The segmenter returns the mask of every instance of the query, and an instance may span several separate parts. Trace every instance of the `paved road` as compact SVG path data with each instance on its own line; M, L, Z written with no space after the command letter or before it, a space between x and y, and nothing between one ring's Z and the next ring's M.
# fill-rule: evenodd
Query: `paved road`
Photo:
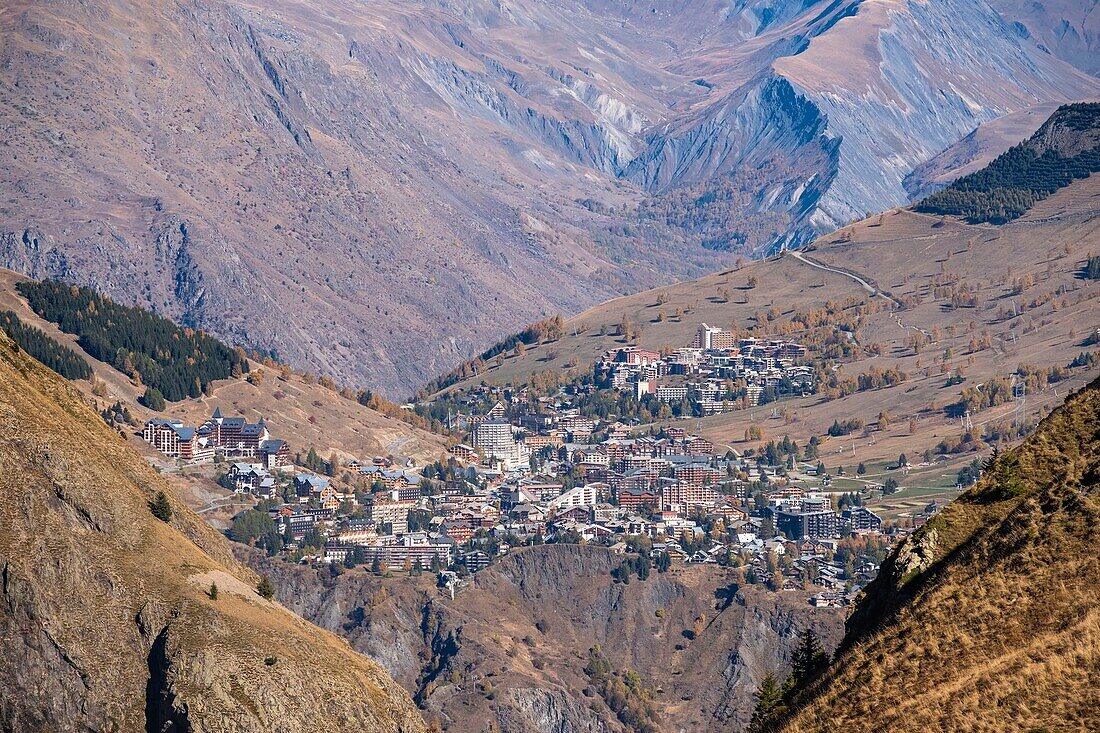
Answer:
M195 510L195 514L202 514L231 505L238 502L245 506L249 505L250 502L236 495L218 498L211 501L203 508Z

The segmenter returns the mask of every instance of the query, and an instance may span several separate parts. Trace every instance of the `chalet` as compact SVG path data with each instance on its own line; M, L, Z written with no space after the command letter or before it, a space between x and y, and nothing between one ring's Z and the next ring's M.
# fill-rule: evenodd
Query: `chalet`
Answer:
M685 447L688 453L692 455L711 455L714 451L714 446L712 442L699 436L692 436L684 440Z
M474 534L474 530L467 523L459 522L444 522L441 528L441 533L446 536L451 538L457 543L463 543L468 541Z
M226 473L226 479L232 484L235 491L239 493L256 493L264 480L272 478L264 469L255 464L237 462L232 464Z
M649 529L650 523L645 519L637 515L630 515L625 518L624 523L624 530L626 535L645 535L649 533Z
M294 489L300 503L307 503L310 497L319 496L321 492L329 486L330 478L301 473L294 477Z
M620 514L620 509L608 503L599 503L593 509L593 521L600 523L607 523L617 518Z
M401 470L390 470L377 466L368 466L360 469L359 474L379 482L386 490L403 489L413 486L418 486L422 477L417 473Z
M652 490L638 489L626 489L618 493L617 498L620 507L625 510L630 511L635 511L644 506L659 510L662 506L662 497L660 493Z
M479 458L477 450L471 446L462 443L449 447L448 452L457 459L466 463L477 462Z
M747 512L740 508L733 502L727 500L723 501L719 501L710 512L713 515L725 518L729 522L733 522L742 521L748 518Z
M571 521L581 523L591 522L592 518L592 512L590 508L581 506L577 506L563 511L554 516L554 522Z
M538 524L546 521L547 515L546 509L533 504L521 504L512 508L510 512L510 516L514 521L526 524Z
M262 416L257 423L249 423L242 417L225 418L218 407L212 416L198 430L200 435L207 437L216 450L227 455L251 457L258 455L261 443L271 439Z

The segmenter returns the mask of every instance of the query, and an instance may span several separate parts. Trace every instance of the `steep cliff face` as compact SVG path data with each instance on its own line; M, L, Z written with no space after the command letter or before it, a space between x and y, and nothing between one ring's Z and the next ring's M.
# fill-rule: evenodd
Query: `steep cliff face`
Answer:
M737 730L747 719L756 687L764 672L784 666L800 631L811 624L830 646L838 640L843 615L837 610L812 610L802 593L776 594L752 587L731 588L722 569L692 566L625 585L612 582L610 571L619 561L606 549L572 546L546 546L520 551L478 575L451 600L424 578L417 584L405 577L383 580L358 570L325 580L312 571L244 553L249 565L275 577L280 600L303 616L347 638L355 648L378 660L413 694L428 719L446 723L452 731L481 731L494 722L500 730L566 733L622 730L623 725L597 694L584 670L589 649L597 644L616 671L636 670L653 690L663 730Z
M1097 0L994 0L990 0L989 4L1011 23L1013 28L1025 41L1033 43L1043 52L1064 60L1093 75L1100 75L1100 15Z
M1093 382L1044 420L1032 437L992 463L981 480L903 544L889 559L848 622L843 653L791 722L781 728L786 732L840 730L1095 730L1100 723L1095 673L1100 647L1097 604L1100 599L1100 571L1095 552L1100 503L1100 382Z
M154 518L147 504L156 491L169 489L147 464L82 401L75 391L0 335L0 729L14 731L298 731L313 727L414 733L425 726L407 696L379 666L354 653L342 642L254 593L255 576L234 561L225 541L174 499L171 523ZM220 589L216 599L209 597L212 582Z

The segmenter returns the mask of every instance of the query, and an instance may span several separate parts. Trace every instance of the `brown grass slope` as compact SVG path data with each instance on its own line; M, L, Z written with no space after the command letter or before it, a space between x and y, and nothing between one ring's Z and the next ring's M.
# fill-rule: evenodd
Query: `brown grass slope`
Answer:
M920 730L985 731L1038 730L1096 730L1100 724L1100 698L1096 689L1100 667L1100 560L1096 551L1100 521L1100 384L1097 380L1045 419L1037 432L1016 449L1000 457L984 478L905 543L890 559L849 621L845 652L813 692L812 700L782 729L786 733L807 731Z
M190 424L200 424L219 407L226 416L241 415L253 422L264 416L274 437L289 441L292 451L307 451L311 445L327 456L331 450L345 457L368 458L379 454L414 458L419 462L435 460L444 452L444 438L340 396L333 391L294 372L284 380L276 369L264 368L265 377L258 385L239 378L214 382L212 394L169 404L164 413L156 413L143 407L137 401L144 388L110 365L88 355L78 344L74 335L64 333L54 324L39 317L15 288L16 283L30 278L0 267L0 310L12 310L25 323L40 329L58 342L72 349L89 363L96 377L106 384L109 397L98 401L104 406L120 400L139 421L168 416L181 419ZM91 383L81 380L73 383L87 394L91 395Z
M424 728L407 695L376 664L352 652L344 643L252 592L256 577L233 561L225 541L176 500L160 477L85 404L79 393L0 336L0 730L11 731L272 731L329 730L418 731ZM154 518L146 504L157 490L169 490L175 514L169 525ZM212 581L221 589L217 601L206 595Z
M868 438L827 441L822 454L828 466L892 460L902 451L913 455L962 430L942 412L967 387L1010 375L1020 365L1064 366L1084 349L1083 339L1100 324L1100 283L1079 278L1086 257L1100 250L1100 176L1094 175L1069 186L1036 205L1025 217L1004 226L970 225L901 209L878 215L820 239L801 253L805 261L791 253L662 288L611 300L567 321L562 340L528 349L522 357L510 355L499 367L493 361L477 376L459 384L463 388L483 380L494 384L519 383L544 370L586 372L603 351L628 344L616 334L616 325L625 319L640 332L633 344L646 349L687 346L700 322L723 328L751 328L774 307L780 312L777 322L851 298L862 305L882 300L839 271L852 273L909 304L903 311L884 309L868 316L852 336L860 345L881 344L882 356L865 355L840 365L840 377L896 367L910 375L903 384L826 401L817 396L781 401L775 406L783 415L770 417L771 408L731 412L690 422L713 442L740 447L747 426L761 424L768 440L786 434L803 445L812 434L822 437L835 419L859 418L872 425L883 408L890 412L891 427ZM974 291L976 305L956 308L934 287L938 278L953 277ZM1026 395L1029 419L1049 411L1067 392L1064 382L1057 389ZM1011 419L1011 404L975 414L974 425ZM916 354L906 344L915 327L939 338ZM948 387L939 362L949 348L948 371L962 370L966 383ZM988 333L993 346L972 352L969 342ZM1080 387L1096 373L1073 375L1072 387ZM1030 277L1034 284L1018 295L1014 282Z

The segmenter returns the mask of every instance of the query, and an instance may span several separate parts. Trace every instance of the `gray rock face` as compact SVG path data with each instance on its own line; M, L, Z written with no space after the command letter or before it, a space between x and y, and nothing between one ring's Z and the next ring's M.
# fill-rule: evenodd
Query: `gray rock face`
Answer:
M40 730L64 720L62 731L87 731L84 721L104 718L101 704L88 689L86 674L58 643L40 621L43 612L31 585L15 574L14 570L5 559L0 558L0 601L4 606L4 613L0 613L0 639L5 640L3 645L4 661L0 668L0 684L6 692L0 696L0 724L7 730ZM22 706L18 700L38 697L43 702L40 706Z
M650 4L563 0L378 2L364 8L293 0L274 9L220 0L187 5L156 0L147 3L53 4L15 2L0 19L3 122L16 144L0 166L0 184L11 194L0 208L0 264L31 274L78 281L310 369L400 398L505 334L549 313L577 311L618 294L719 268L740 253L760 253L800 244L855 217L907 201L902 181L911 170L989 119L1036 104L1100 94L1100 82L1044 51L981 0L808 2L687 0Z
M614 730L613 726L588 708L581 705L575 694L571 696L562 690L551 691L534 688L512 688L507 691L508 704L497 709L500 733L524 733L528 731L537 731L549 733L607 733Z

